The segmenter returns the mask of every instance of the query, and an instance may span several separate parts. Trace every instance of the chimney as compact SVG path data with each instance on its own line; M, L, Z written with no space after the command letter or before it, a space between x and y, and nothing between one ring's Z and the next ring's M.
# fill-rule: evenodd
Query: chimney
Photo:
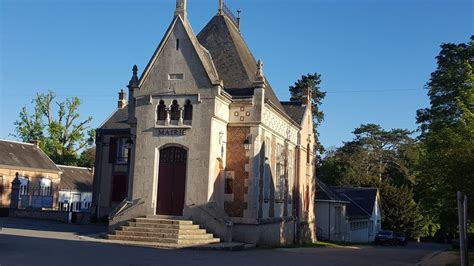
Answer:
M302 100L301 98L302 105L311 105L311 100L312 96L311 94L311 90L309 87L305 89L302 94Z
M127 104L126 98L125 94L126 95L125 91L122 88L121 91L119 93L118 107L119 109L123 109Z
M40 142L40 140L36 139L32 139L34 140L30 140L30 143L34 145L39 148Z
M187 15L187 0L176 0L176 9L174 15L177 16L181 16L181 17L184 21Z

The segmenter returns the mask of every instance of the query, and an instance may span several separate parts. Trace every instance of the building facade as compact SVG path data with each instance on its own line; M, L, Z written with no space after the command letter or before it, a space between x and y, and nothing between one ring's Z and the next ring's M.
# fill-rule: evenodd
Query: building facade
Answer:
M123 91L119 93L118 109L97 131L96 167L94 183L93 209L98 218L111 214L111 221L124 199L139 205L121 219L158 215L196 217L195 207L212 204L232 220L232 238L237 241L261 244L280 244L298 241L314 241L316 237L314 206L315 183L314 178L314 139L311 106L311 91L305 91L302 101L280 102L264 74L262 60L257 62L248 48L240 32L239 24L220 2L218 12L196 37L187 18L186 0L178 0L171 25L139 79L136 66L128 87L128 102Z
M58 202L59 210L63 211L82 212L89 212L91 208L92 198L93 170L89 168L72 166L58 165L62 172L61 176Z
M12 188L12 183L17 177L20 183L19 200L19 208L52 209L57 207L58 191L61 171L47 155L35 144L4 140L0 140L0 207L6 208L10 208Z

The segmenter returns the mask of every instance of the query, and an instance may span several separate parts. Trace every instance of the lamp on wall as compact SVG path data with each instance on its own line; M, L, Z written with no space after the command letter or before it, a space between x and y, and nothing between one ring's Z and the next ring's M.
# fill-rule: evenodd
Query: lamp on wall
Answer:
M130 138L128 138L125 143L125 148L130 149L132 148L133 144L134 144L132 139Z
M252 136L250 135L248 135L244 141L244 148L246 151L250 151L251 150L252 142Z

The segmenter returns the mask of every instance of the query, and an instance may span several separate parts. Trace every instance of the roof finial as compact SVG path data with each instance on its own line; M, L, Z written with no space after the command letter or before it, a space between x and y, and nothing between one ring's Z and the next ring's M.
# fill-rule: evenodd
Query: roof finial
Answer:
M237 11L238 16L237 17L237 27L240 32L240 23L241 19L240 15L242 11L239 9Z
M223 15L223 10L224 6L223 8L224 4L224 0L219 0L219 2L218 15L221 16Z
M184 20L186 18L187 14L187 0L176 0L176 9L174 15L177 16L182 16L180 17Z
M257 63L257 67L256 80L258 81L262 81L264 80L264 76L263 67L264 65L262 60L260 58Z
M139 83L138 74L137 76L138 68L135 64L132 69L132 77L129 83L129 87L136 88L134 87L138 87Z

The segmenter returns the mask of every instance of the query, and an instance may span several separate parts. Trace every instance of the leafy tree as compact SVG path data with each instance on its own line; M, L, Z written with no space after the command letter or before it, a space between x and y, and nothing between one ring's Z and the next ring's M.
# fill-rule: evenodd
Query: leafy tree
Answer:
M319 134L317 131L318 126L324 121L324 112L320 111L320 106L322 102L326 95L326 92L321 91L321 86L320 88L321 80L321 74L316 73L312 74L303 75L299 80L294 83L294 85L289 87L290 92L291 96L290 100L301 100L304 93L307 89L310 89L312 94L312 112L314 120L313 121L313 126L316 138L316 143L317 149L320 153L324 153L324 148L318 139Z
M19 115L19 119L14 123L16 127L13 135L25 142L33 140L39 140L41 149L57 164L75 165L77 162L77 153L83 149L86 145L88 137L92 132L88 132L89 125L92 120L92 117L79 121L80 116L78 110L81 103L79 97L71 97L62 102L55 101L56 95L51 91L45 94L38 93L32 102L34 105L34 110L32 114L29 113L26 106L22 108ZM53 106L57 106L56 110L53 110ZM54 115L55 111L57 115Z
M92 167L94 166L95 162L95 155L96 149L94 146L83 151L80 156L78 160L78 166L91 168Z
M454 234L457 229L456 206L456 191L462 191L468 195L470 199L474 199L474 76L473 72L474 62L474 37L471 37L470 43L455 44L449 43L441 45L441 50L437 58L438 68L431 74L431 78L426 86L430 100L430 107L417 110L417 121L419 125L421 145L421 155L419 167L420 176L417 184L416 195L420 202L425 216L430 218L430 233L434 234L439 228L443 234ZM472 216L473 204L469 207Z
M355 136L354 140L345 143L344 146L333 152L332 156L327 156L319 170L321 178L327 182L331 178L338 179L328 183L348 184L365 186L378 184L383 181L389 181L398 184L412 184L414 181L414 172L411 166L416 162L415 141L411 136L411 131L400 129L385 130L376 124L365 124L355 129L353 132ZM326 176L323 174L328 171Z

